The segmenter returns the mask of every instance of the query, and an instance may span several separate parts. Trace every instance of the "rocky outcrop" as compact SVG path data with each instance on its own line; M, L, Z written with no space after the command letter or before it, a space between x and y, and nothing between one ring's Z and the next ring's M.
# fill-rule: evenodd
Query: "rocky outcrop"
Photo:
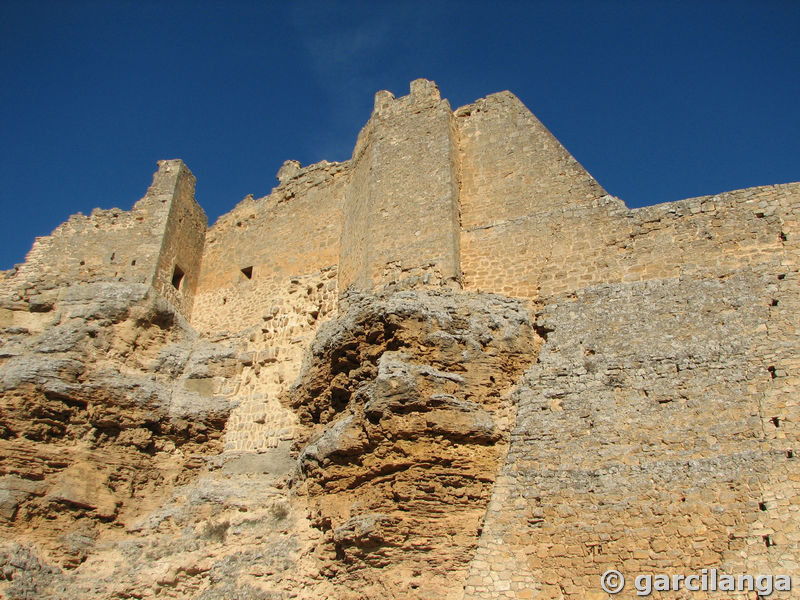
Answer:
M3 379L3 464L0 520L10 542L2 547L4 590L9 597L111 598L166 596L180 598L338 597L342 598L401 597L409 590L418 598L454 598L476 547L493 482L507 452L514 411L510 393L518 376L534 361L540 342L524 305L504 297L442 291L401 291L381 296L349 295L341 315L322 325L307 354L300 377L280 401L300 422L293 445L258 453L222 451L222 437L235 392L227 386L246 359L241 338L211 340L197 336L170 305L138 285L98 284L61 289L44 312L51 321L41 332L6 328L0 372Z
M427 291L404 291L381 297L362 295L348 298L349 308L339 318L324 325L313 343L301 378L289 396L289 403L299 415L303 430L297 441L301 493L307 496L312 525L324 532L320 543L330 559L325 574L339 590L350 589L354 598L401 597L408 592L419 598L455 598L476 545L496 474L505 456L515 411L509 396L519 375L534 361L540 341L522 304L500 296Z
M207 469L206 458L217 454L230 406L224 396L224 386L237 367L235 347L199 339L174 308L144 285L99 283L53 289L47 294L33 294L5 303L6 321L0 340L0 453L3 457L0 479L0 532L16 544L5 552L4 578L12 583L9 594L23 594L26 584L16 575L38 570L49 575L74 569L86 561L97 546L113 538L163 502L173 488L196 478ZM39 556L34 560L15 560L21 553Z
M247 198L210 228L193 195L194 177L180 160L162 161L147 195L129 211L114 209L76 217L35 243L24 264L0 275L0 593L11 599L294 599L600 600L602 572L620 568L630 583L641 573L697 574L702 570L795 576L800 571L798 357L800 183L764 186L633 210L606 193L511 93L494 94L453 112L432 81L416 80L404 98L381 92L349 162L284 165L270 197ZM788 600L790 591L748 590Z

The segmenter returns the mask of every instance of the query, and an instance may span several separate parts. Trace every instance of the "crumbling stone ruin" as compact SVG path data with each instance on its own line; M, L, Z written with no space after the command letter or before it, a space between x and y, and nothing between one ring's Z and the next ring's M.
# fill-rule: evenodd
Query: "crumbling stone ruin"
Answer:
M631 210L601 187L512 93L500 92L453 111L432 81L416 80L404 98L381 91L349 161L305 166L288 160L278 173L279 184L267 198L247 198L210 227L194 196L194 176L180 160L161 161L147 194L128 211L114 209L73 216L49 236L37 239L25 262L0 278L0 594L8 598L355 599L597 599L610 597L599 585L603 572L690 574L705 570L800 577L800 469L798 465L798 351L800 183L758 187ZM638 597L630 585L616 598ZM691 598L724 597L697 591Z

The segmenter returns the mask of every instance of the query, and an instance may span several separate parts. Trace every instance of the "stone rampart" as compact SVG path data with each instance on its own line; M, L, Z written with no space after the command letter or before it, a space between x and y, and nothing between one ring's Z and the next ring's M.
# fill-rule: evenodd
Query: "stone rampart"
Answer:
M405 97L381 91L349 161L303 166L288 160L278 172L279 185L266 198L246 198L209 228L194 195L194 177L180 160L162 161L146 195L129 212L115 209L74 216L49 236L37 239L24 264L0 276L0 358L18 374L75 338L97 355L116 351L128 367L141 346L135 310L104 349L94 339L105 324L59 323L75 302L61 292L74 282L112 282L109 297L127 282L161 307L148 320L153 347L140 364L165 370L183 350L167 345L165 329L178 322L182 337L214 346L198 369L186 371L183 388L197 394L224 388L225 421L214 426L225 459L245 453L238 469L294 469L290 487L271 490L309 518L301 528L280 530L306 551L299 570L286 558L282 590L293 597L515 598L600 600L599 575L613 567L631 578L640 573L692 574L711 567L730 574L789 573L800 586L799 405L800 183L761 186L631 210L601 187L513 94L496 93L453 112L431 81L416 80ZM194 597L210 572L192 568L185 597ZM636 597L631 586L617 598ZM26 405L12 399L8 411ZM261 553L262 537L250 541Z
M293 279L318 274L338 264L342 214L349 164L324 162L298 170L290 175L283 172L284 181L268 196L260 199L246 198L231 212L221 217L210 229L207 236L192 321L195 327L203 331L236 331L262 323L262 317L271 311Z
M340 276L340 289L344 291L352 286L364 290L411 277L419 277L429 284L460 279L458 213L458 162L454 118L448 102L440 98L438 89L432 81L419 80L412 82L410 95L395 100L388 92L378 92L372 117L360 135L353 154L353 175L348 189L345 217L343 225Z
M206 225L205 213L194 200L194 177L181 160L162 161L145 196L128 211L115 208L107 210L95 209L90 216L77 214L54 230L51 235L37 238L24 263L8 273L0 285L0 292L9 301L29 301L33 289L37 295L78 282L119 281L151 285L186 314L190 314L193 289L196 284ZM175 265L180 265L182 277L174 279ZM48 296L51 304L58 292L52 291Z

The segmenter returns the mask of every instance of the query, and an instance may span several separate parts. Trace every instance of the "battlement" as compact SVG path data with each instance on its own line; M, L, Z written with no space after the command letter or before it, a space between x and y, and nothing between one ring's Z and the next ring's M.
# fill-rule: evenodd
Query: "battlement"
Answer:
M198 275L207 221L204 211L194 199L195 177L181 160L161 160L147 193L128 211L119 209L95 210L88 216L76 214L54 230L51 235L37 238L25 261L0 284L3 296L15 300L29 296L32 291L57 290L76 282L119 281L151 285L185 314L190 314Z
M787 220L797 200L797 184L743 190L708 198L631 211L605 191L511 92L495 93L453 111L432 80L419 79L411 82L408 95L396 98L389 91L376 92L373 112L358 136L351 159L337 164L326 161L306 166L287 160L277 173L278 184L266 198L247 197L208 229L205 214L194 199L194 176L180 160L161 161L148 192L129 212L116 209L72 217L47 237L37 239L26 263L5 277L4 288L23 296L25 287L57 287L73 281L118 280L149 284L174 304L200 331L236 331L253 326L283 298L294 281L327 281L333 271L339 297L349 290L443 286L500 293L531 300L596 284L678 275L688 267L725 269L769 256L781 239L778 222Z
M349 161L308 165L286 160L268 197L246 197L210 227L194 196L195 177L180 160L160 161L151 187L130 211L112 209L77 215L35 243L24 264L0 277L0 454L10 466L0 482L0 525L14 543L39 538L65 568L24 572L7 558L14 580L63 591L82 581L70 599L160 589L179 598L269 594L302 598L370 597L479 599L596 599L602 572L617 567L629 574L665 572L798 573L800 482L798 474L800 257L800 182L749 188L631 210L605 191L512 93L500 91L453 111L431 81L415 80L406 97L380 91ZM255 573L262 588L236 587ZM132 542L154 550L124 554ZM200 545L207 568L194 568Z

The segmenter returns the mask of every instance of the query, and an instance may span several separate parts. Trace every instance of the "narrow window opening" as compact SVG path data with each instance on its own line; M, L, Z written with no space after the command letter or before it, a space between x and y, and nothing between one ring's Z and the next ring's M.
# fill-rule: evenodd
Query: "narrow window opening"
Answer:
M171 283L175 289L180 290L182 282L184 278L184 272L179 266L175 265Z
M115 252L112 252L112 253L110 257L110 262L113 262L115 258Z
M779 302L777 299L772 299L771 306L778 306Z
M766 511L767 509L766 503L764 502L759 502L759 509L762 511Z
M777 278L779 279L777 280L784 280L786 276L786 274L779 274Z
M772 379L774 379L776 376L776 368L773 366L769 366L767 369L770 374Z
M241 269L242 274L248 279L252 279L253 268L252 266L248 266Z
M773 541L769 535L764 535L763 537L766 547L770 547L775 545L774 541Z
M779 427L780 427L780 418L776 416L770 419L773 424L776 428Z
M788 456L786 457L790 459L794 458L794 455L793 450L789 449L786 454Z
M779 236L781 241L786 242L787 240L787 236L785 232L780 232L780 236Z

